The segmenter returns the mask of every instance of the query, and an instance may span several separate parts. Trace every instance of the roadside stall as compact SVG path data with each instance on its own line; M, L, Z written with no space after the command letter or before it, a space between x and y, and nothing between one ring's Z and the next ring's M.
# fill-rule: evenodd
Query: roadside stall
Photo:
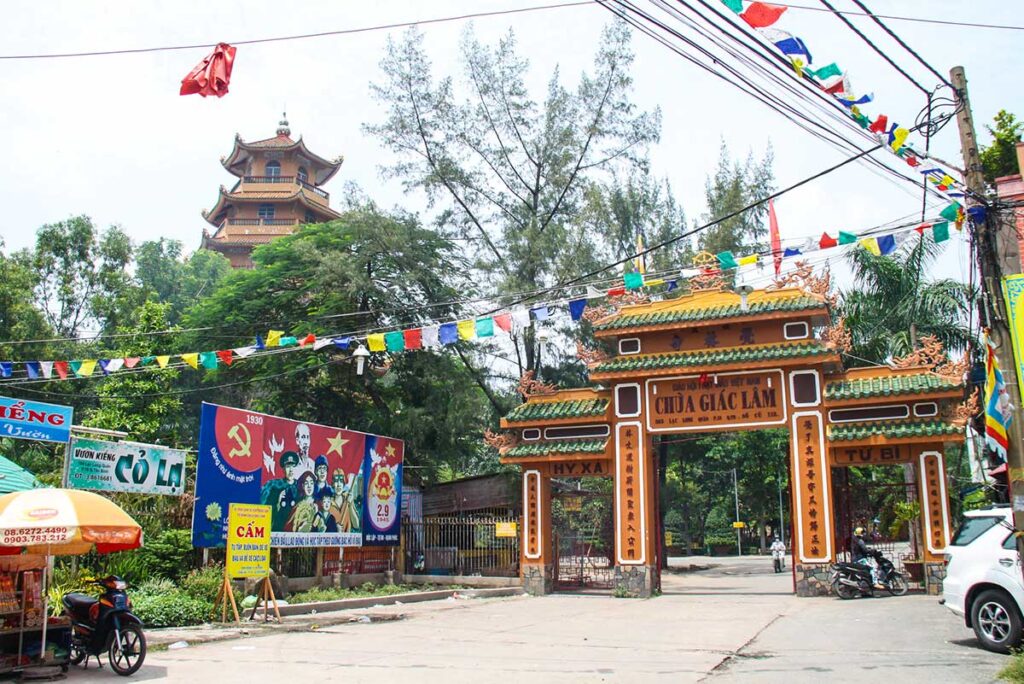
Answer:
M117 505L102 496L85 491L43 488L7 494L0 497L0 626L0 673L42 666L58 666L66 670L71 656L71 624L65 617L48 617L47 571L52 555L81 555L93 550L100 554L137 548L142 544L142 528Z

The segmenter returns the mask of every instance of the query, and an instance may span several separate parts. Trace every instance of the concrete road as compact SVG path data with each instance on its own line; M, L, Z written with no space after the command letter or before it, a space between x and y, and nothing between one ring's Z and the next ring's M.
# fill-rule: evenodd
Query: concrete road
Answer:
M278 634L153 653L133 680L229 684L291 683L327 680L351 682L682 682L699 681L786 682L991 682L1005 658L979 649L970 631L932 597L916 595L848 601L794 598L790 574L774 575L768 559L686 560L680 562L715 562L712 570L664 576L664 596L649 600L614 599L605 595L555 595L550 597L455 601L383 608L377 612L402 612L403 620L369 624L348 624L305 633ZM99 671L74 672L74 680L113 681L109 668Z

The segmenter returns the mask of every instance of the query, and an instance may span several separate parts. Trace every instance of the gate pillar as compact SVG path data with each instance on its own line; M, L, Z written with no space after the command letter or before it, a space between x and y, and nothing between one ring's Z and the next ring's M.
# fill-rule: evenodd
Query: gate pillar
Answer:
M793 505L793 559L797 596L822 596L829 593L829 566L836 556L833 547L833 516L831 474L826 446L826 427L821 394L821 377L816 369L789 372L789 424L791 432L791 485Z
M950 511L946 488L946 475L943 443L915 448L915 464L921 508L922 546L925 586L927 593L937 595L942 592L942 584L945 577L945 568L944 555L950 539Z
M644 425L640 384L628 383L615 387L615 420L611 437L614 441L615 495L614 499L615 555L614 591L617 596L630 597L650 597L656 584L658 571L655 542L657 531L657 502L654 497L654 482L655 472L651 440Z
M550 478L544 465L533 468L524 468L522 475L523 493L522 546L521 569L524 589L528 594L539 595L551 593L553 589L554 571L552 564L555 560L552 545Z

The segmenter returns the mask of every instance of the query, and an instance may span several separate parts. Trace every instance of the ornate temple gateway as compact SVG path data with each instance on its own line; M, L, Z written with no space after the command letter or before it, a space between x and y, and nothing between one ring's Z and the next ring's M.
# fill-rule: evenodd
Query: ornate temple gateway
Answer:
M913 463L922 511L923 561L934 592L942 576L944 552L950 536L950 512L946 489L945 444L963 441L963 365L948 363L934 343L890 366L844 369L841 357L850 340L840 321L832 325L827 285L804 273L804 278L742 295L717 287L662 301L627 305L592 320L596 337L616 351L613 356L580 350L596 388L559 390L533 382L521 388L528 400L500 421L505 432L490 440L500 446L501 462L521 465L523 490L522 571L525 587L532 593L550 593L558 564L552 544L552 477L604 477L613 479L614 553L613 580L617 595L649 596L659 586L660 549L655 436L786 427L790 433L790 472L796 590L801 597L828 593L828 567L851 530L837 529L831 469L856 465Z

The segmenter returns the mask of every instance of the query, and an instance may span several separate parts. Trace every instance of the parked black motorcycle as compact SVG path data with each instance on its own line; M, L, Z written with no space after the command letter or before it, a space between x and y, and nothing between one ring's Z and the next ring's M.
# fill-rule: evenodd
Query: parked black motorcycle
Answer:
M831 589L842 599L852 599L861 596L874 596L874 584L870 567L857 563L837 563L832 566L831 581ZM881 552L875 551L872 554L878 565L878 573L880 582L893 596L902 596L908 592L908 584L902 573L896 571L893 563L884 557Z
M98 662L101 654L106 650L111 668L119 675L128 676L136 672L142 665L146 654L146 643L141 620L131 612L131 602L126 593L127 584L119 577L109 576L94 582L105 590L98 599L82 593L68 593L62 600L66 615L72 620L72 632L70 662L76 665L86 661L91 656L96 656Z

